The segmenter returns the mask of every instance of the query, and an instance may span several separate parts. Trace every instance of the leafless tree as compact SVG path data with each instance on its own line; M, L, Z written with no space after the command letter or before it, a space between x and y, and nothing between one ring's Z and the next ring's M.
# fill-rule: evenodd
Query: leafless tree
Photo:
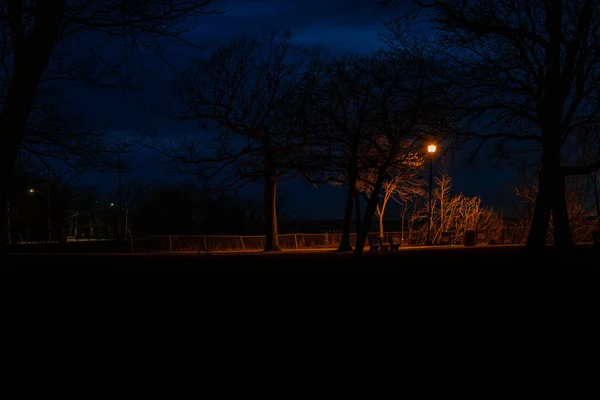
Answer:
M434 243L439 242L443 232L451 232L453 244L461 242L466 230L475 230L488 232L488 240L498 243L502 234L503 222L503 217L500 211L482 205L482 199L478 197L468 197L461 193L452 193L452 178L444 164L443 164L440 168L440 175L435 179L436 187L433 192L433 204L432 239Z
M358 232L356 246L354 250L355 256L361 257L372 218L379 203L383 183L400 172L394 170L400 166L414 168L413 162L415 155L423 146L424 140L432 135L431 131L438 131L440 120L434 110L427 106L428 89L425 83L426 69L418 68L423 66L419 57L411 58L411 54L406 54L402 57L389 57L385 54L375 54L362 66L367 84L363 89L371 115L371 120L368 128L369 146L364 168L373 172L374 179L371 183L373 189L368 198L363 215L362 227Z
M430 135L438 121L429 108L422 106L428 89L422 85L424 71L422 61L411 53L390 57L387 53L379 52L371 56L345 55L327 65L325 77L316 96L317 105L312 113L321 117L317 130L322 137L326 155L323 159L322 181L346 185L348 189L342 238L338 251L350 250L350 225L354 203L356 202L357 220L362 220L357 230L357 240L354 250L356 256L361 257L372 218L380 204L382 186L397 176L408 177L407 172L415 167L414 161L424 137ZM366 205L362 218L358 218L359 209L357 200L359 185L363 189Z
M14 184L14 168L41 80L49 68L60 67L53 59L62 46L89 38L124 50L127 58L142 47L159 54L164 44L160 41L165 38L180 38L189 29L192 16L214 12L212 0L46 0L1 0L0 5L0 29L2 40L10 44L10 52L3 55L11 58L8 85L5 92L0 113L0 199L6 199ZM0 207L0 226L6 226L6 211ZM6 240L3 227L0 231L0 245L4 246ZM70 46L70 52L81 51L77 46Z
M401 204L403 198L408 198L415 193L415 189L421 186L423 181L422 176L424 162L422 156L415 151L413 154L401 154L400 159L400 163L391 167L392 171L390 175L389 179L384 180L381 187L380 200L375 209L375 215L378 219L378 224L380 237L384 237L384 231L383 220L387 206L390 200L394 200ZM372 194L374 189L373 184L377 179L377 175L373 170L369 170L359 176L357 186L357 190L368 199Z
M86 63L87 73L82 73L83 64L76 67L71 64L67 67L66 61L82 60L81 54L75 56L70 52L70 57L64 57L56 49L51 60L53 65L44 72L39 84L20 146L20 151L32 156L29 161L39 164L45 170L57 175L62 174L62 170L67 169L71 172L79 173L90 167L97 169L106 170L116 154L123 151L123 143L110 143L106 134L99 126L93 126L80 117L81 112L72 107L65 106L61 98L61 83L68 79L89 79L96 66ZM0 106L4 101L11 82L14 58L9 25L0 23L1 37L0 44ZM106 73L95 75L107 77Z
M579 242L591 239L591 232L596 228L596 222L592 217L596 213L595 188L595 183L588 174L568 177L565 182L565 197L567 210L573 234L575 241ZM531 224L532 218L532 205L534 204L539 184L539 180L538 175L535 170L522 170L522 174L519 183L512 187L512 202L519 219L516 223L517 227L526 228ZM552 217L549 224L551 229L554 222ZM553 239L552 230L550 230L548 237Z
M445 100L462 119L461 129L457 132L463 138L478 140L482 143L495 143L501 157L506 157L522 149L537 148L540 165L539 184L527 246L533 251L545 248L551 214L554 227L554 247L560 249L572 248L573 242L565 194L565 176L587 174L600 168L600 159L588 160L586 164L569 165L564 162L565 143L569 142L583 130L593 129L599 123L600 67L600 3L594 0L497 0L412 0L417 8L413 21L427 21L433 24L431 41L422 43L446 66L447 78L439 78L438 83L445 88ZM403 31L399 28L409 20L405 19L397 24L391 24L391 33Z
M218 174L227 175L223 187L238 187L245 184L258 181L264 184L265 235L265 251L279 251L276 198L278 182L301 166L301 161L307 142L302 128L295 124L296 118L294 114L301 106L311 81L314 67L319 64L319 51L292 44L291 34L283 32L265 34L264 40L244 36L218 48L208 60L197 59L178 79L177 90L179 103L183 105L183 110L175 113L174 117L179 120L196 120L216 130L218 135L205 142L196 136L186 138L176 146L152 146L161 155L177 163L198 167L194 172L211 179Z
M402 222L401 235L401 239L405 238L404 233L405 227L408 228L408 234L406 240L408 245L413 244L413 235L415 222L423 215L424 208L422 207L425 191L424 187L425 183L422 179L419 185L419 181L416 181L416 185L407 189L409 190L405 190L392 197L401 206L401 218Z
M367 58L352 54L346 54L327 63L311 101L307 104L308 108L304 117L310 119L308 123L315 137L315 147L323 150L316 155L314 169L308 171L307 176L312 183L325 183L348 186L342 233L338 251L353 251L350 238L353 209L356 213L357 232L360 228L360 203L357 187L360 173L365 173L366 155L370 149L373 115L368 95L368 77L363 67L363 63L368 62Z

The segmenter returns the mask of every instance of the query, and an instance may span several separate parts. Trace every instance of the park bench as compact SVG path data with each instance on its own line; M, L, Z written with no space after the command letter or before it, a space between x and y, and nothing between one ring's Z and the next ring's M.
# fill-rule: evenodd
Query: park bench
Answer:
M388 237L380 237L378 233L368 233L368 240L370 251L395 251L399 250L400 243L390 236Z
M446 231L445 231L441 233L441 237L439 241L439 244L442 245L451 245L452 243L452 232Z

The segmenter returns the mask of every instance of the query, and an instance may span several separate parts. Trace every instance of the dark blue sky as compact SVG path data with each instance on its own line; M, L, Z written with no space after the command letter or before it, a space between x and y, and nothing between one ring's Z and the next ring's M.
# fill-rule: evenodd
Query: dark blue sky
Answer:
M206 44L210 53L210 46L232 39L242 34L259 35L269 30L289 29L298 43L309 45L321 44L331 53L343 53L349 51L368 53L382 46L378 36L383 24L376 18L382 16L372 0L241 0L223 2L234 9L223 15L202 17L197 26L189 34L189 38ZM102 125L114 137L129 137L148 129L155 129L162 135L178 135L187 130L199 129L193 124L175 124L160 116L157 110L168 95L171 73L169 69L156 62L149 65L151 84L138 92L130 93L101 90L78 90L71 98L72 103L78 106L91 121ZM287 192L285 209L297 211L299 217L315 219L328 218L342 218L346 190L332 187L318 188L303 184L281 185L281 189ZM453 190L471 196L480 195L487 205L500 206L499 194L506 191L508 174L486 168L478 171L466 170L462 161L458 157L445 159L454 178ZM144 181L173 181L186 178L165 174L151 163L151 154L146 151L138 154L130 160L136 171L126 175L125 180L138 179ZM189 59L199 55L197 50L170 48L170 61L181 66ZM90 179L106 190L110 190L116 181L116 177L93 175ZM261 193L259 187L249 187L248 193L254 195ZM398 215L393 207L387 216L396 219Z

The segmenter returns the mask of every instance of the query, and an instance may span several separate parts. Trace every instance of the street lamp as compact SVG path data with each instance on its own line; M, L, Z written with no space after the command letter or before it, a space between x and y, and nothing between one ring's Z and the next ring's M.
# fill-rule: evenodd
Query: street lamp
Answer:
M128 208L124 207L121 207L117 205L113 202L111 202L110 205L110 207L115 207L125 212L125 232L126 236L130 236L128 225L129 215Z
M433 173L433 156L437 148L435 144L431 144L427 146L427 150L430 155L430 159L429 190L429 200L428 215L429 213L428 222L428 229L426 243L428 246L432 245L431 229L432 221L432 195Z
M48 228L48 242L52 242L52 235L51 214L51 198L50 193L45 193L37 190L37 189L32 188L28 191L33 194L38 194L43 196L46 197L47 201L48 218L47 222Z

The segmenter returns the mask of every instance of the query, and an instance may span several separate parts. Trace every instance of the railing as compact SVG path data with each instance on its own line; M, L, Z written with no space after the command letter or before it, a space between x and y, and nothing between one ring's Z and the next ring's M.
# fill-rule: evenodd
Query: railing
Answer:
M170 252L174 253L189 252L204 253L242 251L240 252L263 251L265 244L265 236L223 235L153 235L135 242L135 251L146 252ZM342 233L297 233L295 234L278 234L279 245L285 250L334 249L340 245ZM524 228L507 228L499 231L478 231L477 238L477 245L512 244L523 244L526 239L528 230ZM425 235L418 232L412 232L410 244L408 240L408 234L404 232L404 239L402 232L385 232L384 236L390 236L396 239L401 246L417 246L425 244ZM449 237L445 237L444 244L463 245L464 236L453 231ZM354 246L356 239L356 233L350 233L350 243ZM442 244L442 240L436 240L433 244Z
M15 247L15 251L33 251L37 248L41 251L72 251L89 252L98 251L139 252L190 253L245 252L262 251L265 245L265 235L252 236L240 235L154 235L127 241L117 242L113 240L92 240L71 241L64 243L47 243L23 242ZM297 234L278 234L279 245L285 250L300 250L335 249L340 245L342 233L295 233ZM476 231L476 245L517 244L525 244L529 229L525 227L506 227L502 229ZM410 246L419 246L425 244L426 234L422 231L413 231L410 238L407 232L385 232L383 236L390 236L397 240L401 247ZM450 231L434 236L434 245L444 244L455 245L464 245L464 232ZM580 237L574 237L575 242L592 242L591 234L587 234ZM356 239L356 233L350 233L350 244L354 246ZM553 241L552 235L548 234L548 244Z
M215 252L248 251L263 251L265 244L265 235L255 236L195 235L155 235L136 242L137 251L186 252L208 253ZM318 249L329 249L338 247L341 240L341 233L299 234L278 234L278 240L282 249L289 250ZM350 240L352 244L356 241L356 233L351 233Z

